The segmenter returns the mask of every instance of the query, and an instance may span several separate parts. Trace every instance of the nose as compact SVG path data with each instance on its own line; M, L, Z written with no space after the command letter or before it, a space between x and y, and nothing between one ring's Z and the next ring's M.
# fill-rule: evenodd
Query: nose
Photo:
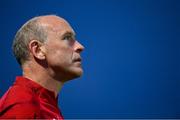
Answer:
M84 46L77 41L76 42L75 47L75 51L79 53L80 53L84 50Z

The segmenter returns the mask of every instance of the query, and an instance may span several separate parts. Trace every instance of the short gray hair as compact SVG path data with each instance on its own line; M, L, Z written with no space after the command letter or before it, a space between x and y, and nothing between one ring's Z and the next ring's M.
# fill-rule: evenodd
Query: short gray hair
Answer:
M36 18L33 18L25 23L17 32L13 41L13 43L12 47L14 55L16 58L16 59L21 66L25 61L27 61L29 57L29 52L28 45L31 40L35 39L41 41L39 42L44 42L47 38L47 33L43 26L39 23L39 17L34 17Z

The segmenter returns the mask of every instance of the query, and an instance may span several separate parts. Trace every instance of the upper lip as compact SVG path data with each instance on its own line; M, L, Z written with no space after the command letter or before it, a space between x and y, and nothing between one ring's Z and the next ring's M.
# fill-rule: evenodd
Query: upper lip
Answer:
M78 58L73 61L77 62L81 62L83 60L80 58Z

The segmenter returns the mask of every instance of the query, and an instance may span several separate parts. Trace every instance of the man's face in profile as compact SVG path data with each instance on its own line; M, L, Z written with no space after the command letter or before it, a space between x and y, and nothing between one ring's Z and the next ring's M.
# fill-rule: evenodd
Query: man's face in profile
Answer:
M46 60L52 71L51 71L54 76L60 79L65 76L68 77L65 79L72 79L81 76L83 72L83 70L81 66L81 58L80 53L84 48L79 42L75 40L75 34L73 30L69 24L64 20L57 17L55 17L49 22L48 23L50 24L45 24L47 27L48 35L47 40L45 43Z

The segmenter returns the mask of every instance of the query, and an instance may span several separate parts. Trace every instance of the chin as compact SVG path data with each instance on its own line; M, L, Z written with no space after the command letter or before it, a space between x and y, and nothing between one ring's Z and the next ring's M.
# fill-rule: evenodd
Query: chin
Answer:
M73 75L74 73L74 78L76 78L82 76L83 72L82 68L77 68L73 70L72 73Z
M76 78L82 76L83 72L82 68L80 68L80 69L73 72L75 77Z
M70 71L69 72L67 76L67 78L64 82L72 80L76 78L78 78L82 76L83 72L82 68L77 68L75 69L74 69Z

